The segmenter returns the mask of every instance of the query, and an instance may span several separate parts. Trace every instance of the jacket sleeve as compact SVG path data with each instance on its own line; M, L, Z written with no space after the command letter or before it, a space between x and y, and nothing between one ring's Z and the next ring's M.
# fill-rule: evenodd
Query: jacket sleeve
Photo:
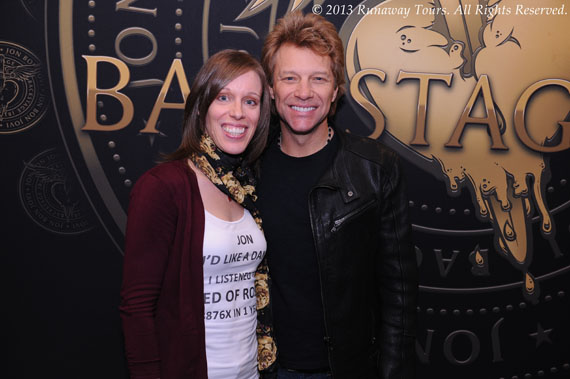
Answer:
M411 227L409 221L405 184L402 176L398 157L394 154L391 162L384 167L382 191L380 195L381 202L380 213L380 253L381 258L378 263L376 277L378 281L380 308L380 313L377 319L377 326L380 355L380 375L382 379L409 379L415 377L415 332L416 304L418 283L417 278L417 266L411 243Z
M158 299L161 292L162 282L176 225L177 209L167 186L157 177L147 173L140 178L131 192L128 215L120 310L124 332L126 355L129 371L132 379L155 379L160 377L160 358L155 320Z

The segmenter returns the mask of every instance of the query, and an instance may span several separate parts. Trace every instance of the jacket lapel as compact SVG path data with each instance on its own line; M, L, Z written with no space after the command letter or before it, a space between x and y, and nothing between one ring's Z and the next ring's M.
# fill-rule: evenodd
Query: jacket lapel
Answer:
M339 145L338 150L334 158L331 166L327 168L317 183L316 188L321 187L334 189L339 191L342 198L345 203L351 202L359 198L359 193L350 179L346 161L349 159L347 152L348 142L346 132L341 131L335 127L334 132L339 136Z

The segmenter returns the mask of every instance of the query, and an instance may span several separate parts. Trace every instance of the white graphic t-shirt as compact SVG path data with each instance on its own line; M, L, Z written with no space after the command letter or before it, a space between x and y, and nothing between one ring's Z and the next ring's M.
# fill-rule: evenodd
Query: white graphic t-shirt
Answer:
M208 373L209 379L247 379L258 378L257 363L257 341L255 333L256 322L255 272L266 251L266 241L263 234L257 226L248 210L244 210L244 215L240 220L231 222L220 219L205 211L205 228L203 249L204 275L204 290L206 350Z

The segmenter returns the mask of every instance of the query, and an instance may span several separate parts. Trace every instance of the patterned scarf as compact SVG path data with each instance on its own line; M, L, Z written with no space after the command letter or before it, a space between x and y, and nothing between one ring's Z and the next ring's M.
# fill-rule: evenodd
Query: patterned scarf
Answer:
M247 165L241 157L230 156L219 149L209 135L203 134L200 143L202 154L193 154L190 158L196 167L219 189L229 197L248 210L251 214L261 231L262 229L262 222L257 208L254 203L257 199L255 192L256 181L254 177L252 169Z
M194 164L216 187L250 212L258 227L262 230L262 221L257 208L254 203L257 199L255 192L256 182L251 168L245 163L241 157L233 157L220 150L209 136L203 134L200 143L202 153L194 154L189 158ZM257 326L256 331L258 343L258 369L270 373L276 370L276 357L277 351L273 336L270 307L269 288L270 277L269 276L266 256L256 270L255 281L257 316Z

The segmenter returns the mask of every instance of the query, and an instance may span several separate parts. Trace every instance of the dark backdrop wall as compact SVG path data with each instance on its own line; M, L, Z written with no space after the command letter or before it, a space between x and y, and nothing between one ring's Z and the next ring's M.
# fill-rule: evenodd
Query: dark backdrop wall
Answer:
M183 102L194 74L211 54L225 48L243 49L259 57L263 39L278 18L295 9L321 14L336 25L346 46L346 94L335 120L337 127L380 140L399 152L404 161L420 278L419 323L417 349L419 378L570 378L569 316L570 278L570 18L565 0L464 0L412 1L203 0L40 1L12 0L0 4L0 154L2 165L0 244L3 285L3 345L8 348L3 367L9 378L127 378L118 309L124 234L129 191L140 175L154 164L161 153L172 151L178 145Z

